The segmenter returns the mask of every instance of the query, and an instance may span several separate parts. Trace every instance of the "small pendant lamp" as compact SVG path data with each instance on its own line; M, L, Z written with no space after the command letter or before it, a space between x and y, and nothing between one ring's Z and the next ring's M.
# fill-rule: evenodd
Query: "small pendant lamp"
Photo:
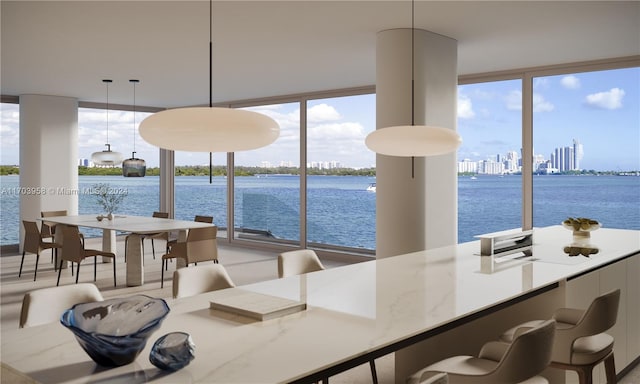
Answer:
M170 150L200 152L232 152L256 149L266 146L272 143L279 137L280 129L276 121L265 115L251 111L227 108L213 108L212 73L212 0L210 1L209 83L210 98L208 107L179 108L162 111L149 116L140 123L139 131L144 140L153 145Z
M124 160L122 164L123 177L144 177L146 173L146 164L145 160L136 157L135 145L136 135L136 96L135 89L137 82L138 84L140 80L133 79L129 80L133 85L133 148L132 157Z
M106 104L106 133L107 141L106 145L107 149L100 152L94 152L91 157L92 161L95 165L114 166L118 165L122 163L124 157L121 153L112 151L109 142L109 93L108 88L110 83L112 83L112 80L106 79L102 81L106 86L106 93L107 97Z
M405 157L419 157L440 155L452 152L458 148L462 141L456 131L448 128L423 125L415 125L414 100L415 96L414 87L414 37L415 33L414 20L414 1L412 0L411 70L411 125L401 125L378 129L370 133L365 140L365 144L370 150L383 155Z

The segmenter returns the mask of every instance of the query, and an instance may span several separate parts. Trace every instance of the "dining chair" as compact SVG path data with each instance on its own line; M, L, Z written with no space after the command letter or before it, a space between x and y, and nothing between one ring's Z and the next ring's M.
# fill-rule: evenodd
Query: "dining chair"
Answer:
M314 250L308 249L302 249L298 250L288 251L279 254L277 263L278 267L278 274L279 278L283 278L318 271L326 269L325 268L320 260ZM377 384L377 372L374 359L369 361L373 384Z
M159 233L143 234L137 234L141 236L142 249L142 253L144 256L144 240L148 238L151 239L152 249L152 255L155 260L155 252L154 239L160 239L166 241L166 252L168 252L169 246L169 232L157 232ZM156 211L152 213L152 217L157 218L169 219L169 212L162 212ZM129 238L129 235L125 237L125 263L126 261L127 255L126 251Z
M553 349L554 336L556 332L555 320L546 320L532 328L528 327L519 328L514 334L514 340L510 343L499 341L490 341L484 344L477 357L464 355L450 357L430 365L416 372L407 379L407 384L416 384L423 383L425 379L442 372L446 373L450 384L466 384L525 383L529 384L538 383L549 383L543 376L537 376L548 367Z
M164 277L164 271L167 269L169 260L180 258L184 260L187 265L204 261L212 261L217 264L218 262L217 239L217 227L212 225L207 227L190 229L188 233L186 241L182 242L177 242L171 246L168 253L162 256L161 277L161 288L163 287Z
M97 287L91 283L79 283L81 284L67 285L38 289L28 292L24 295L21 310L19 322L19 327L22 328L59 321L63 312L76 304L89 302L102 301L103 297Z
M64 227L63 230L62 256L60 258L60 263L58 267L58 272L57 285L59 285L62 268L62 263L65 261L69 261L77 264L76 275L76 284L78 283L80 266L81 263L85 258L94 257L94 282L96 281L97 275L97 260L98 256L106 257L112 259L113 268L114 288L116 285L116 258L114 253L93 249L86 249L80 237L77 227ZM71 269L72 274L73 276L73 263Z
M213 224L213 216L195 215L194 220L196 222L200 222ZM171 238L170 234L170 238L167 243L167 252L168 254L169 250L173 244L174 244L179 240L176 238Z
M61 244L50 241L44 241L44 237L41 233L36 222L32 221L23 220L23 224L25 231L22 255L19 272L19 278L21 275L26 251L27 252L36 254L36 259L34 271L34 281L36 281L37 272L40 254L42 250L50 249L54 252L61 248Z
M550 366L558 369L575 371L581 384L591 383L593 368L604 361L607 384L617 383L613 348L615 339L605 332L616 324L620 297L620 289L616 289L595 298L586 310L573 308L559 308L554 313L553 318L556 322L556 334ZM515 327L501 335L501 340L508 342L514 339ZM533 327L540 323L544 320L534 320L520 325L517 327Z
M41 227L41 232L44 239L50 238L53 243L55 236L56 223L49 222L43 219ZM55 211L41 211L41 218L51 217L58 216L68 216L67 210L57 210ZM80 231L81 238L84 243L84 235ZM53 258L54 254L52 249L52 256L51 260L53 263Z
M173 298L177 298L186 297L217 290L235 287L235 285L222 264L213 264L211 265L204 265L187 268L180 268L174 271L173 276L173 284L172 288Z
M301 250L296 250L284 252L278 255L278 276L281 278L317 271L325 269L314 250L306 249L299 249Z

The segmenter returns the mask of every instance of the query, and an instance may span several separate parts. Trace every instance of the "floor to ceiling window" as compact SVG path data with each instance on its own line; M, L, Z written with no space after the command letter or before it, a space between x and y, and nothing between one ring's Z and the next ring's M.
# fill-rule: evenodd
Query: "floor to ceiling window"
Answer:
M640 229L640 133L640 67L631 68L560 74L533 78L534 103L533 110L534 175L533 180L533 226L559 225L567 217L588 217L600 221L604 227L613 228Z
M375 189L375 153L367 149L364 143L365 137L375 129L375 94L367 94L310 100L307 104L307 241L309 247L337 247L375 250Z
M153 212L158 210L159 200L158 149L146 143L138 134L138 125L149 113L118 110L111 110L87 108L80 107L78 111L78 167L79 214L98 214L102 213L95 196L91 193L97 186L106 184L115 191L126 195L115 214L124 214L144 216L151 216ZM136 158L144 159L147 167L147 177L123 177L121 166L107 168L95 165L91 160L91 153L106 150L106 143L111 145L111 150L122 153L126 159L132 157L134 149ZM98 237L102 235L100 230L85 229L85 235Z
M175 199L174 206L176 219L187 220L193 220L196 215L207 216L213 216L214 222L218 228L218 237L227 238L227 153L215 153L193 152L175 151Z
M19 213L20 209L19 193L14 193L19 185L19 114L19 104L5 103L0 103L0 164L2 168L2 172L0 175L0 186L2 189L0 200L0 232L0 245L18 244L20 221Z
M234 238L251 241L265 241L286 244L299 244L300 238L300 104L296 102L252 107L247 109L262 113L273 118L280 125L280 136L273 144L255 150L234 153Z
M522 81L517 79L460 85L458 89L458 132L464 140L458 151L458 242L474 241L474 236L487 233L522 227L522 180L521 176L522 156Z

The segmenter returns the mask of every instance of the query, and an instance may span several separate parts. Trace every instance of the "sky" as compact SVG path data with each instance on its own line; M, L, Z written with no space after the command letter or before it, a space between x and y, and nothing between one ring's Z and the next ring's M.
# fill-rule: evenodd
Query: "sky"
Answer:
M640 68L624 69L535 78L533 83L534 95L534 153L547 159L556 147L570 146L574 139L582 143L584 150L581 168L599 170L640 170ZM464 141L458 151L458 159L487 160L514 150L520 155L521 142L522 96L520 79L458 86L458 131ZM366 135L375 129L375 95L360 95L309 101L307 113L308 125L308 162L337 162L343 166L355 168L375 166L375 154L364 146ZM159 157L157 148L145 142L137 133L137 125L149 114L117 111L79 109L79 154L81 158L90 158L92 152L104 150L107 137L112 149L129 157L134 149L134 137L137 157L145 159L149 167L157 166ZM281 136L270 146L256 150L235 153L236 164L245 166L278 165L299 166L299 104L291 103L250 108L273 118L280 124ZM0 165L18 164L19 159L19 114L17 105L0 104L1 111L0 142ZM208 165L209 153L176 152L176 165ZM214 165L226 164L226 154L213 154Z

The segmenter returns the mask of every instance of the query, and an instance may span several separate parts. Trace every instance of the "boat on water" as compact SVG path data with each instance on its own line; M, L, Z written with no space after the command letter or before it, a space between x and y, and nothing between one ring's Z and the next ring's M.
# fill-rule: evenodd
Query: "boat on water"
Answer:
M366 189L367 191L372 192L376 192L376 183L370 183Z

